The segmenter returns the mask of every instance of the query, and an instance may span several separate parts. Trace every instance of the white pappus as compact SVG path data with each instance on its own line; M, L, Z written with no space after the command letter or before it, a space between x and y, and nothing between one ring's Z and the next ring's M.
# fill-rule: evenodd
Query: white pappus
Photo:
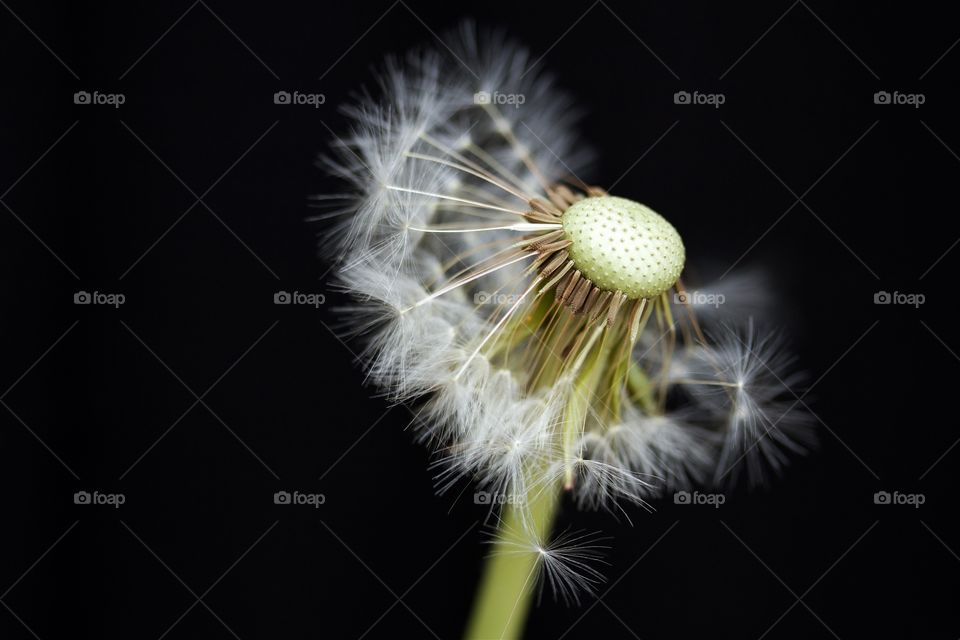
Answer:
M593 156L574 128L578 112L526 52L501 34L480 35L468 24L436 51L418 51L386 63L377 85L344 108L350 128L335 139L321 165L346 184L341 192L317 197L335 224L326 248L338 256L337 284L354 299L344 323L363 345L362 359L370 381L395 402L416 404L418 436L434 450L440 490L466 479L495 494L517 498L493 505L502 521L527 533L528 546L511 536L511 547L544 556L538 565L566 600L578 581L588 587L598 576L587 564L597 547L574 535L549 543L549 521L565 491L579 507L621 512L626 504L644 505L668 491L732 479L741 467L755 482L813 444L808 420L791 389L797 382L779 341L763 334L731 312L737 300L728 300L723 313L696 314L680 276L687 257L679 232L653 209L579 180ZM544 496L548 496L550 517L543 517Z

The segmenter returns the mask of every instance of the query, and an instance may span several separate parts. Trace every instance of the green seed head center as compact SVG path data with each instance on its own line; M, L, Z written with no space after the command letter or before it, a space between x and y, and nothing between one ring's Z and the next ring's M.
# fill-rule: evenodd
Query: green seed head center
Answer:
M660 215L646 206L627 199L610 196L585 198L573 204L563 213L562 224L566 236L572 243L567 250L577 269L598 287L611 292L620 291L630 299L653 298L666 291L675 284L683 269L685 258L685 250L681 239L675 228Z

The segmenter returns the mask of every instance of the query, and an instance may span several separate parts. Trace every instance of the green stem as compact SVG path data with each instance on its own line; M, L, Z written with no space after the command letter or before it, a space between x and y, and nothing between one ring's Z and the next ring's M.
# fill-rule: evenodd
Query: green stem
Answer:
M633 399L638 402L643 410L649 414L657 414L657 404L653 394L653 388L652 383L647 375L640 367L632 363L629 369L627 382L629 390Z
M529 533L524 534L524 526L533 529L537 539L545 541L549 538L560 499L559 491L542 490L527 498L531 501L526 506L526 524L522 520L521 511L525 505L505 505L493 550L485 566L468 625L464 636L465 640L513 640L521 637L536 586L539 555L534 549L530 549Z

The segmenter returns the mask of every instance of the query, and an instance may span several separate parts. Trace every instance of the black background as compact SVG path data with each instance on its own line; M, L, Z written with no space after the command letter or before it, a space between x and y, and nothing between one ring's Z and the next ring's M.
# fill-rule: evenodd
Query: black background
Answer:
M814 388L803 399L819 417L821 448L763 491L735 491L720 509L657 503L655 514L628 508L633 524L566 509L561 524L612 536L602 600L567 609L547 598L529 619L529 637L954 638L960 635L956 466L955 378L960 369L954 308L960 135L956 117L960 30L945 6L887 3L770 2L734 10L702 3L398 3L73 3L68 6L5 0L0 12L0 59L3 69L0 349L0 485L3 491L0 634L3 638L458 637L483 557L482 507L434 494L427 452L411 442L408 408L389 409L364 383L350 350L329 331L338 321L327 269L334 256L319 256L307 196L335 189L313 160L345 122L336 109L388 53L438 41L466 15L502 27L528 44L588 112L581 131L601 153L588 178L616 189L665 213L684 235L692 273L759 270L771 281L775 320L786 329ZM275 491L323 492L327 502L319 509L272 504ZM272 103L276 90L324 93L327 102L318 109ZM324 308L273 305L278 290L325 293ZM80 290L124 293L122 308L73 305ZM121 508L73 504L79 490L124 494ZM722 108L674 104L679 90L724 94ZM926 294L922 307L873 304L880 290ZM124 94L122 107L73 104L79 90ZM873 104L880 90L924 94L922 107ZM875 491L924 494L922 507L873 504Z

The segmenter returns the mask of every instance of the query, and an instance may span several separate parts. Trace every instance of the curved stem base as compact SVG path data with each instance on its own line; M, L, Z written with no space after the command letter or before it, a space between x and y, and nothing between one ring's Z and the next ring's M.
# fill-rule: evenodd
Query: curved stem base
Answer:
M492 552L486 563L464 638L468 640L514 640L521 637L537 582L540 558L535 549L518 553L519 549L529 548L531 527L537 539L545 541L549 539L560 498L559 491L540 491L525 508L526 520L522 520L521 509L511 504L504 508Z

